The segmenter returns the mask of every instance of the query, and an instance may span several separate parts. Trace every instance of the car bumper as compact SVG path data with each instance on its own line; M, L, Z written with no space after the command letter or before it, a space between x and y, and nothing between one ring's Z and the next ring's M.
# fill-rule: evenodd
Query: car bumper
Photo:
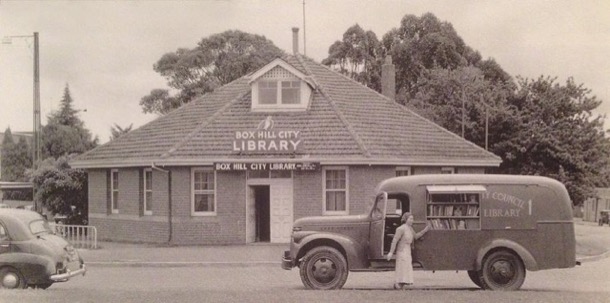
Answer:
M68 270L66 273L58 274L57 274L50 276L50 280L54 281L55 282L64 282L75 276L82 275L84 276L86 272L86 268L85 264L81 264L80 268L77 270L72 271Z
M284 253L282 257L281 267L285 270L291 270L294 266L294 261L290 256L290 251L284 251Z

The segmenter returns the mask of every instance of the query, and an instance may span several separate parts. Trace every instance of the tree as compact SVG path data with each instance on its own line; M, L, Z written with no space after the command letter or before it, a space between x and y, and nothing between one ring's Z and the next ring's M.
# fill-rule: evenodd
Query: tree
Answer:
M413 98L407 101L406 105L430 120L459 135L464 134L464 138L480 146L485 146L486 136L486 126L488 131L489 146L506 139L506 127L512 123L513 113L506 100L512 93L513 87L510 82L495 83L496 79L488 79L484 71L474 66L458 67L454 70L444 69L436 69L426 70L418 80L417 85L418 90Z
M504 131L511 136L494 147L494 152L504 159L500 167L501 172L513 174L542 175L557 179L565 184L575 205L582 203L586 197L591 196L595 187L604 187L610 185L608 170L610 166L610 139L606 137L603 127L604 116L593 116L592 111L600 105L601 101L590 95L591 91L582 85L577 85L571 77L564 85L557 84L555 78L541 76L535 80L519 78L517 92L507 100L509 105L514 108L516 114L513 123Z
M41 146L43 158L51 157L55 159L64 156L75 153L82 153L96 147L98 143L98 137L93 138L89 130L84 127L84 122L77 117L78 111L72 107L73 100L70 94L69 87L70 86L66 85L59 110L51 113L48 117L48 123L42 128L42 146Z
M37 189L35 196L35 200L41 202L47 209L53 213L67 216L67 224L87 224L88 220L88 194L87 196L88 185L87 174L85 170L70 168L68 162L74 155L69 156L63 156L56 160L49 158L42 162L36 170L31 172L31 179Z
M191 49L181 48L174 52L164 54L154 65L154 70L166 78L169 87L178 91L177 95L171 97L169 89L153 89L149 95L142 98L140 103L145 113L155 113L163 115L180 106L191 101L195 97L212 91L216 88L235 80L244 75L258 69L277 57L281 56L285 53L263 36L232 30L210 36L201 40L195 48Z
M118 125L115 123L113 127L111 127L111 132L112 136L110 138L111 141L115 139L116 139L132 130L133 124L131 124L127 127L123 128Z
M357 23L355 25L347 29L343 36L343 41L337 41L330 46L329 51L329 56L321 62L323 64L329 66L339 72L367 86L380 91L380 73L382 61L380 43L374 32L370 31L364 31Z
M398 101L405 104L408 99L414 97L418 91L417 86L418 79L428 70L439 68L453 70L458 68L477 64L481 58L479 54L466 45L450 23L440 21L432 13L427 13L419 17L410 14L403 17L399 28L393 29L384 35L381 42L385 54L391 55L396 66L396 83L398 92L397 97Z
M32 166L30 149L25 138L21 136L16 144L9 127L5 132L2 144L2 150L0 151L2 164L1 162L2 173L1 171L2 180L7 181L27 181L25 171Z
M13 170L12 161L7 157L11 152L15 143L10 128L7 128L4 134L0 151L0 170L1 168L0 174L1 180L6 181L11 181L15 178Z

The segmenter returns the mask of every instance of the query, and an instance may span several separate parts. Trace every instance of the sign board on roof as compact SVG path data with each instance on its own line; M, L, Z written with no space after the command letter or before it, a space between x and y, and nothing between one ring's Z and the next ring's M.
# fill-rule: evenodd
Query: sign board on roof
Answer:
M274 122L271 116L261 121L255 129L239 131L235 131L232 149L235 152L245 154L251 153L256 154L286 154L298 152L302 149L301 130L274 129Z

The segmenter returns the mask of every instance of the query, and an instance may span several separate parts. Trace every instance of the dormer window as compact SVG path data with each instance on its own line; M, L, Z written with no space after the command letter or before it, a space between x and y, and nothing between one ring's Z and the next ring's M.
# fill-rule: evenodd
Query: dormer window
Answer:
M259 93L258 95L259 99L259 104L263 104L267 105L274 104L300 104L300 81L279 81L261 80L258 85Z
M279 58L257 72L253 74L251 82L252 92L252 110L257 111L299 111L307 109L312 90L311 85L306 78L306 76Z

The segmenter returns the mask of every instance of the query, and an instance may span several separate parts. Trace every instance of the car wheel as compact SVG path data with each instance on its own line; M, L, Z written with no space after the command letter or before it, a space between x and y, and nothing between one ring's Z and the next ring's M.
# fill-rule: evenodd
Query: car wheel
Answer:
M324 290L335 289L340 289L346 282L348 275L347 263L345 257L335 248L324 246L313 248L308 252L300 265L300 274L302 282L307 288Z
M17 270L11 267L5 267L0 270L0 288L13 289L23 289L27 287L27 284L22 274Z
M482 269L479 272L479 278L482 285L482 288L492 290L516 290L521 287L525 279L526 272L523 263L519 257L512 252L503 250L494 252L487 256L484 260Z
M482 288L482 285L480 280L478 271L474 270L471 270L467 271L469 277L474 284L481 288Z

